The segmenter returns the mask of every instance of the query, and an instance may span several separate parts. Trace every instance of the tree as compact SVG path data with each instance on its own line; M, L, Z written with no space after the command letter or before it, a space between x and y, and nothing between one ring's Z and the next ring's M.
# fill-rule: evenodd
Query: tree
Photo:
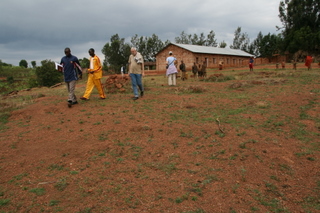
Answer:
M161 40L159 39L157 35L153 34L152 35L151 37L147 37L146 47L146 51L141 53L144 56L145 60L151 61L155 61L155 57L158 52L165 46L165 43Z
M234 38L232 46L231 44L230 47L232 49L240 49L244 51L249 52L250 48L249 49L250 44L250 40L247 33L241 33L241 27L239 27L235 30L234 34Z
M156 53L158 53L165 45L165 43L161 40L159 39L157 35L153 34L151 37L147 37L141 36L140 37L136 34L131 38L131 42L132 46L137 48L137 49L143 56L146 61L154 61Z
M84 57L83 59L79 59L80 66L83 68L89 68L90 64L90 60L89 59Z
M157 35L153 34L151 37L139 36L136 34L131 37L131 44L125 42L125 38L120 38L118 34L111 36L110 42L106 43L102 50L105 57L104 65L110 65L112 70L116 70L117 73L120 72L121 65L127 64L128 59L130 55L130 48L135 47L142 55L146 61L155 61L155 55L166 45L171 42L168 41L164 42L159 39Z
M183 30L180 35L180 37L176 37L175 40L176 43L183 44L192 44L191 39L191 34L189 35L187 35Z
M280 53L280 45L282 40L280 35L270 34L270 33L265 36L263 36L258 44L258 50L260 54L260 57L263 57L271 59L274 54L276 54Z
M217 42L215 38L215 33L212 29L207 36L207 37L206 41L205 46L210 46L217 47Z
M261 31L260 31L257 36L257 37L253 42L251 46L252 50L251 54L256 55L254 56L260 57L261 53L260 52L260 48L261 42L263 38L263 35Z
M36 61L31 61L31 64L34 69L36 66Z
M102 50L102 52L105 56L105 60L104 64L106 65L110 65L111 69L113 69L116 73L120 72L120 66L127 63L130 53L130 45L126 43L124 38L120 38L118 34L116 34L112 36L111 35L110 42L106 43Z
M280 2L279 9L279 18L282 23L282 27L278 27L278 29L282 29L283 43L282 51L289 51L290 53L294 53L300 50L306 51L310 53L316 53L320 48L319 46L320 42L320 19L319 15L320 7L320 0L285 0Z
M224 48L228 45L227 44L223 39L223 41L219 43L219 48Z
M190 35L186 34L183 30L180 35L180 36L175 38L175 42L181 44L188 44L204 46L211 46L216 47L217 45L216 39L215 38L215 34L213 30L212 29L206 37L204 34L205 33L200 33L200 35L194 34L193 35L189 34Z
M23 59L19 62L19 66L27 68L28 66L28 64L26 60L24 59Z
M61 82L63 80L61 72L56 71L55 68L55 63L50 60L45 60L41 61L41 63L42 66L36 68L37 83L41 86L45 86L49 87Z

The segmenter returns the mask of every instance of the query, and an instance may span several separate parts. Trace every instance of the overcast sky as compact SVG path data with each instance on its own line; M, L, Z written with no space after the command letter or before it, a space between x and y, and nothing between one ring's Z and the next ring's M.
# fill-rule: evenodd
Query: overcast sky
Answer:
M50 59L59 63L64 53L64 47L70 47L73 55L79 58L88 57L88 48L94 48L98 56L103 59L101 50L106 43L110 41L110 37L116 34L130 42L130 38L136 34L140 36L150 36L155 33L161 40L174 42L174 38L184 31L188 34L199 34L203 32L206 36L213 29L218 43L225 41L229 47L233 40L235 30L240 26L243 33L247 33L253 42L260 30L264 36L269 33L279 33L275 26L281 26L278 9L280 0L224 0L220 1L212 0L123 0L0 0L0 58L3 62L18 65L21 59L27 60L29 65L35 60L39 66L41 60Z

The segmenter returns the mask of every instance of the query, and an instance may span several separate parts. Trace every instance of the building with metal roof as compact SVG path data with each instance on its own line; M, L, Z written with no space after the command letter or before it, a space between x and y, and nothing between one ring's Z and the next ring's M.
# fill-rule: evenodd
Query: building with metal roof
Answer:
M182 59L186 65L187 70L191 70L194 63L199 64L199 65L205 62L208 68L219 68L219 64L223 64L223 68L232 67L239 67L248 65L250 58L255 56L244 51L238 49L222 48L205 46L184 44L170 43L160 51L156 55L156 66L158 71L165 70L166 63L166 59L169 55L169 51L173 51L173 56L177 58L179 65Z

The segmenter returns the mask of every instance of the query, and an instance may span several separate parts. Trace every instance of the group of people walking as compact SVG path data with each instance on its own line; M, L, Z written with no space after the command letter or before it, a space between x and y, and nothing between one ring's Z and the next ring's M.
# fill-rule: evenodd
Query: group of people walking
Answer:
M64 52L65 54L60 63L63 67L62 71L68 92L68 106L70 107L73 105L78 104L77 98L75 92L76 81L82 76L82 70L78 58L71 54L70 48L65 48ZM131 54L128 60L128 73L130 77L134 96L132 99L136 100L144 96L144 88L142 82L142 78L145 74L144 69L144 61L143 56L139 53L135 47L131 47ZM101 82L102 74L102 67L100 59L95 53L95 49L90 48L88 52L90 56L90 64L88 70L88 78L84 95L79 99L84 100L89 100L92 91L96 86L101 100L106 98ZM168 78L168 86L175 86L178 72L178 60L173 56L173 52L169 50L169 55L166 59L166 75ZM197 64L195 61L192 67L192 73L194 78L205 78L207 74L206 69L207 69L206 60L201 64ZM186 66L182 59L179 68L181 75L181 79L185 81L188 77ZM254 60L252 56L249 61L249 67L250 71L253 71ZM306 65L310 70L312 58L310 56L311 60L306 60ZM123 77L124 69L122 66L121 73Z
M65 81L68 93L68 107L72 107L72 105L78 104L77 98L75 94L76 81L80 79L82 75L82 69L79 61L77 57L71 54L71 50L68 47L64 49L65 56L61 58L60 64L62 67L61 71L63 72L64 80ZM83 100L89 100L91 93L95 86L98 91L101 100L106 98L101 81L102 75L102 65L99 57L95 54L95 50L91 47L88 52L90 56L90 64L87 70L88 76L86 87L84 94L80 99ZM141 54L137 50L136 48L132 47L131 50L131 54L128 60L128 72L131 79L132 87L134 95L133 100L137 100L144 95L144 90L142 82L142 78L144 75L144 60Z
M64 49L65 55L61 60L60 63L64 69L60 70L63 72L64 78L68 92L68 106L70 107L73 105L78 104L77 98L75 92L76 81L79 80L79 72L82 77L82 69L80 65L79 61L77 57L71 54L71 50L68 47ZM84 100L88 100L94 87L96 87L99 93L100 99L105 99L105 94L101 83L102 73L102 66L99 57L95 55L95 51L92 47L88 52L90 56L90 65L88 69L88 78L86 88L84 94L80 99Z
M176 81L178 72L177 66L178 68L178 63L177 59L173 56L173 52L171 51L169 51L169 55L166 59L166 74L168 78L168 85L170 86L174 86L176 85ZM204 60L203 64L199 65L194 62L194 66L193 64L192 69L193 76L194 78L199 77L206 77L206 71L207 65L206 67L206 63ZM183 81L189 78L188 77L186 66L183 60L181 60L181 65L180 63L179 68L181 72L181 78Z

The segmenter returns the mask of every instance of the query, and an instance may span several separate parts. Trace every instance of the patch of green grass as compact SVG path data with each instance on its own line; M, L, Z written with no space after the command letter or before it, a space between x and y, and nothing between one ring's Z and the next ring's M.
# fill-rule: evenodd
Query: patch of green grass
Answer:
M225 133L222 132L218 130L216 130L215 133L215 135L217 135L221 138L225 137Z
M277 176L273 175L269 177L271 178L270 179L278 181L280 181L280 180Z
M240 172L241 170L241 180L244 182L246 182L246 178L247 170L243 167L242 166Z
M34 193L38 196L44 195L46 192L47 191L43 188L35 188L31 189L28 191Z
M253 192L254 193L250 194L254 199L260 203L260 205L262 205L266 207L266 208L272 212L278 213L276 212L290 213L290 211L285 207L281 204L281 200L269 196L264 194L258 190L254 189L256 190L252 190Z
M232 192L235 194L237 190L240 186L239 182L238 184L237 182L236 184L232 186Z
M4 113L0 113L0 132L1 132L6 129L7 129L9 128L5 125L8 123L8 120L10 116L10 112L2 112Z
M70 174L73 175L79 174L79 171L70 171Z
M207 82L223 82L231 80L235 80L236 79L235 76L228 75L214 76L216 75L211 75L206 78L202 80L204 81Z
M24 177L28 176L28 174L26 173L22 173L20 174L15 176L8 182L11 183L12 183L22 179Z
M257 141L252 139L250 140L249 140L245 142L240 143L239 147L242 149L246 149L246 147L247 149L246 144L250 143L254 143L252 144L257 143Z
M56 184L55 182L54 188L55 188L60 191L64 191L69 184L67 182L66 178L64 178L60 179Z
M246 134L245 130L244 132L238 133L237 132L237 136L242 136Z
M52 164L47 168L51 171L56 170L60 171L64 169L64 167L60 165L56 164Z
M175 202L179 204L180 203L181 203L186 200L188 200L189 194L188 193L180 197L177 197L175 200Z
M203 209L199 208L198 209L189 211L185 211L181 213L206 213Z
M191 132L187 133L181 130L180 131L180 137L192 138L193 137L193 133Z
M10 200L11 199L0 199L0 206L4 206L8 204L9 204Z
M48 206L55 206L59 204L61 202L58 200L50 200L48 204Z
M100 141L104 141L108 140L109 133L102 133L98 135L98 137Z
M176 163L168 163L170 164L166 164L162 166L161 165L161 170L165 172L166 174L170 174L177 170Z
M294 171L289 165L285 164L279 164L280 170L290 175L293 175L294 173Z
M312 191L312 193L303 199L302 207L306 210L308 210L305 212L318 212L320 209L320 181L319 179L316 183L316 185Z
M81 210L76 212L77 213L92 213L92 210L94 209L87 207Z

